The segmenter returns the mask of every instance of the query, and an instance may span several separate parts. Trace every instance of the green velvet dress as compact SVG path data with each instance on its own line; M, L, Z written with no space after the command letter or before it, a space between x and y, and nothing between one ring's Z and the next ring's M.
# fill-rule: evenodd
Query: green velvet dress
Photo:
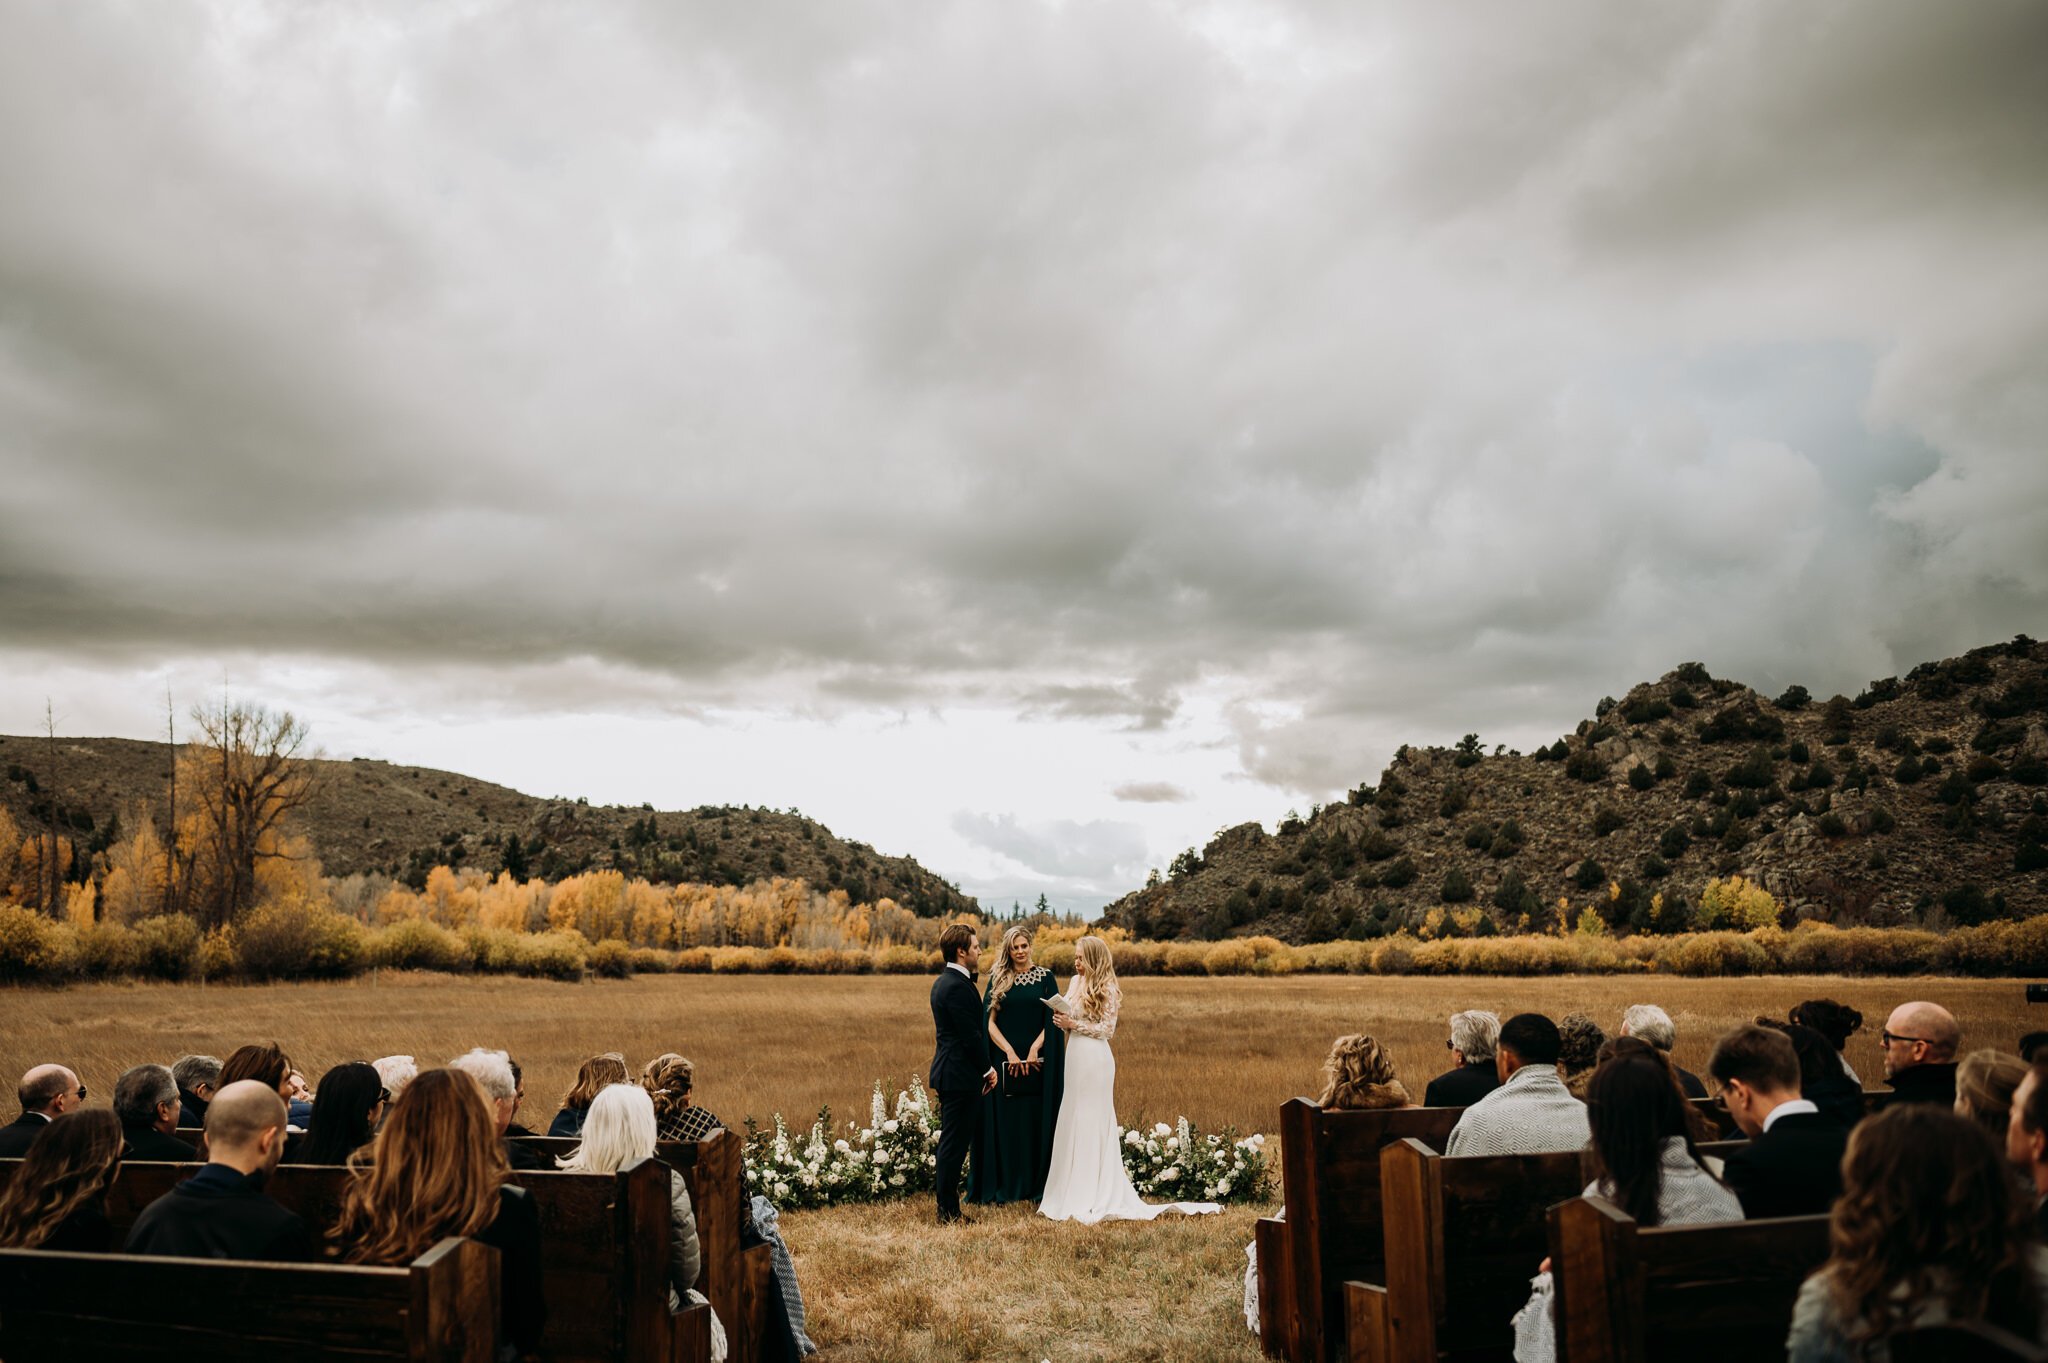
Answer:
M1052 1012L1039 1001L1061 992L1051 972L1036 966L1015 981L1003 997L995 1014L996 1026L1019 1058L1025 1058L1043 1034L1040 1059L1045 1063L1037 1078L1021 1081L1012 1080L1005 1070L1006 1056L991 1040L988 1061L998 1070L997 1090L984 1098L981 1147L977 1150L969 1180L968 1201L979 1204L1040 1200L1044 1190L1062 1090L1064 1036L1052 1022Z

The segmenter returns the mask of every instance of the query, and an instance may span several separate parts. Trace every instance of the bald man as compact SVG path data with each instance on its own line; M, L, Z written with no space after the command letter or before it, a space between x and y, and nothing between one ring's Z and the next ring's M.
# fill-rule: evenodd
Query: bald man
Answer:
M314 1243L303 1220L265 1194L262 1186L283 1152L288 1117L286 1106L276 1089L257 1080L243 1080L222 1087L209 1104L204 1125L210 1160L201 1170L146 1207L137 1218L125 1245L125 1253L259 1261L303 1261L313 1258Z
M16 1121L0 1129L0 1158L20 1158L40 1133L54 1119L83 1105L87 1090L73 1071L61 1065L45 1064L30 1069L22 1078L17 1092L22 1114Z
M1961 1038L1957 1020L1944 1008L1931 1002L1919 1001L1899 1005L1889 1016L1880 1037L1886 1081L1894 1093L1884 1104L1927 1103L1953 1108L1956 1095L1956 1056Z

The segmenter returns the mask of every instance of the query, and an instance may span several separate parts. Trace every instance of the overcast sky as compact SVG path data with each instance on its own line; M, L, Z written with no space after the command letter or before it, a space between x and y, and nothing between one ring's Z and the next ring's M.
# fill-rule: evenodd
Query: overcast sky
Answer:
M0 731L39 727L46 696L68 734L156 735L167 683L183 706L218 685L307 715L330 755L376 755L595 801L791 805L984 896L1093 908L1222 826L1305 808L1377 773L1399 742L1545 742L1621 690L1691 658L1758 686L1838 690L2048 622L2048 7L2033 0L1677 4L655 3L278 4L0 0Z

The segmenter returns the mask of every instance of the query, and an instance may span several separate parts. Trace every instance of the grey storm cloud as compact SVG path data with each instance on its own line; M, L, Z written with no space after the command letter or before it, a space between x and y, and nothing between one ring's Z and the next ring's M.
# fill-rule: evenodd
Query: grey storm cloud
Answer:
M1147 849L1144 832L1135 825L1112 821L1082 821L1066 820L1024 821L1010 815L959 811L952 817L953 830L974 844L998 853L1026 870L1043 876L1068 878L1075 882L1110 884L1143 874Z
M913 13L888 5L80 6L0 0L0 182L0 639L39 651L286 650L408 666L528 666L544 692L581 659L619 666L707 706L771 692L821 706L916 707L972 696L1034 715L1141 730L1171 726L1191 685L1227 685L1236 752L1250 778L1308 792L1338 788L1400 740L1454 738L1476 713L1527 737L1689 657L1730 675L1834 689L2041 623L2048 600L2048 237L2048 9L2034 3L1632 6L997 5ZM1035 856L1028 830L975 824L983 841ZM1093 860L1143 858L1105 834Z

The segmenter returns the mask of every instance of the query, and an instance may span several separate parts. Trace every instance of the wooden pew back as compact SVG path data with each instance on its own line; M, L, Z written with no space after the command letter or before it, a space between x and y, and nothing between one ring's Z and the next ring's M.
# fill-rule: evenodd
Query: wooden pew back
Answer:
M499 1268L497 1251L469 1240L447 1239L405 1268L273 1264L160 1257L0 1250L0 1355L14 1361L50 1358L160 1360L210 1359L231 1363L273 1363L280 1357L340 1356L428 1363L494 1363L499 1339Z
M1289 1314L1269 1331L1285 1341L1289 1358L1305 1363L1340 1363L1347 1355L1343 1285L1349 1278L1383 1282L1385 1251L1381 1230L1379 1166L1383 1149L1406 1138L1441 1149L1463 1108L1412 1108L1366 1111L1329 1111L1298 1097L1281 1108L1282 1172L1293 1301L1262 1302L1261 1310L1286 1310Z
M1551 1210L1548 1232L1554 1274L1559 1363L1722 1363L1732 1358L1781 1357L1799 1286L1828 1255L1828 1217L1818 1216L1644 1229L1604 1198L1575 1198Z

